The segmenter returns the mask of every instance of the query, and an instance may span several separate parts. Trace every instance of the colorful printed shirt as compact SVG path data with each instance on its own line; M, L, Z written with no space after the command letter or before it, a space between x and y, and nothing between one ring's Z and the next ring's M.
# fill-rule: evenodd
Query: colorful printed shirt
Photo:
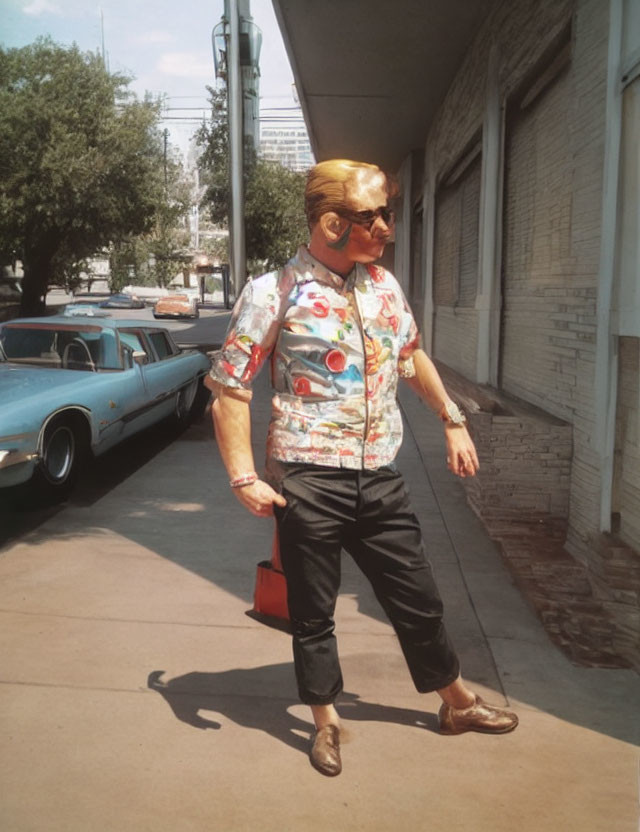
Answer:
M357 264L346 279L332 272L314 259L304 245L284 268L249 281L235 305L223 348L213 355L211 375L216 382L229 387L248 389L266 359L271 355L271 380L274 391L266 457L285 462L305 463L355 469L374 469L393 462L402 440L402 421L396 399L398 364L409 359L419 342L418 330L401 289L392 274L380 266Z

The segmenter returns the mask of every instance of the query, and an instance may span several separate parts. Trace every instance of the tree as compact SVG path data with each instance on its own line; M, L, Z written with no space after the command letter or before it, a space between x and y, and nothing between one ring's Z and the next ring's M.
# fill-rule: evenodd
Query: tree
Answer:
M163 184L155 204L149 232L143 235L127 234L113 241L109 254L111 278L110 287L112 291L119 291L128 283L166 287L178 271L190 262L191 256L186 251L190 237L186 221L191 205L190 184L186 181L182 164L173 152L165 150L163 162Z
M260 159L250 145L245 145L244 159L245 219L246 255L251 270L270 270L284 265L299 245L308 239L308 230L303 208L305 181L304 174L292 171L277 163ZM199 162L206 188L203 203L208 207L213 223L227 226L230 201L228 135L226 92L209 89L212 111L211 123L202 127L198 134L198 143L204 149Z
M150 231L158 198L162 193L162 143L156 127L159 106L148 99L140 102L127 89L129 78L108 72L98 55L56 45L48 38L19 49L0 49L0 254L4 262L21 258L24 270L22 314L39 313L49 284L62 282L77 271L82 260L107 246L111 241Z

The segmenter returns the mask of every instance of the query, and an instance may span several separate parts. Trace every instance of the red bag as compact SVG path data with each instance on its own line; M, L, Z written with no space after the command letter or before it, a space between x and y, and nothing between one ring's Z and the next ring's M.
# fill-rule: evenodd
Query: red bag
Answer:
M276 528L274 535L271 561L263 561L258 564L255 587L253 612L272 617L289 621L289 616L287 604L287 590L286 579L281 567L278 538Z

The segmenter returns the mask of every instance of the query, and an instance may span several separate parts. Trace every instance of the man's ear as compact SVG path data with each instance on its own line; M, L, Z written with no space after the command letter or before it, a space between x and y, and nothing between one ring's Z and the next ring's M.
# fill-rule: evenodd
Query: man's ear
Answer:
M345 248L349 241L353 225L334 212L328 212L320 217L320 225L327 247L339 251Z
M339 240L345 230L347 225L346 221L342 220L335 212L327 212L321 216L319 221L324 236L328 243L334 243Z

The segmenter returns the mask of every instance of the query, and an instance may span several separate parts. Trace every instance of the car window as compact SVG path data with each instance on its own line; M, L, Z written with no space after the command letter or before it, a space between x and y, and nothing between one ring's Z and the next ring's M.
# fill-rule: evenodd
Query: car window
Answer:
M120 329L119 332L121 343L127 345L135 352L142 352L146 356L144 364L154 360L147 347L142 334L139 330L128 330Z
M159 360L163 360L172 356L179 352L178 348L172 343L167 335L164 331L153 331L147 334L155 350Z
M6 360L12 362L65 369L90 371L108 369L120 369L114 333L110 330L102 330L98 327L49 326L41 324L5 324L0 331L0 341Z

